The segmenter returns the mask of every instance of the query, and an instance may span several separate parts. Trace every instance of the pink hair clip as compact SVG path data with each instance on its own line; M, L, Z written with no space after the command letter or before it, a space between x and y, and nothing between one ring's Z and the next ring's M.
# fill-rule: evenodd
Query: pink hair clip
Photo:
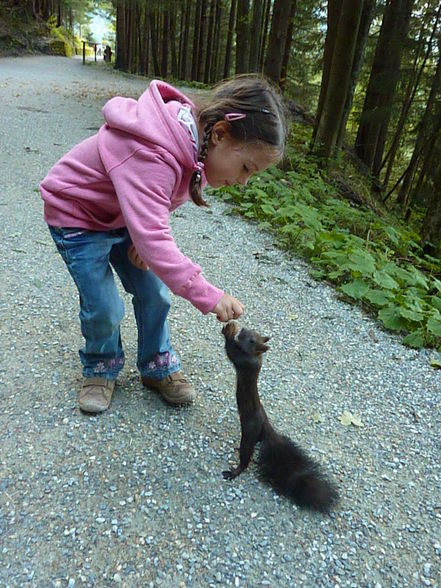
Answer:
M193 166L193 171L203 172L204 168L205 167L203 162L197 161Z
M225 114L224 119L229 122L231 122L239 120L246 118L246 114L244 113L237 113L231 112L233 113L229 113Z

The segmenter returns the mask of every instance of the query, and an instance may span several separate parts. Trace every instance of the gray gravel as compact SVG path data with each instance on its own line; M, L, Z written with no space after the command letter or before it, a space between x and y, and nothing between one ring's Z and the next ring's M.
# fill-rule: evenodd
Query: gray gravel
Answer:
M0 59L1 286L0 441L0 587L147 586L181 587L236 586L341 586L398 587L441 586L440 374L430 367L431 350L411 351L358 310L341 302L331 288L310 278L306 264L275 249L271 236L259 232L255 226L229 214L226 206L212 198L208 212L188 204L173 216L173 232L183 251L204 267L205 276L246 303L245 324L273 337L260 380L261 396L275 426L308 449L340 485L341 505L332 516L320 516L301 511L257 481L254 465L232 483L222 480L221 471L235 457L240 434L234 395L234 372L224 355L220 326L213 315L204 317L187 302L174 296L170 320L173 339L189 378L199 390L198 401L190 408L173 409L141 387L135 367L136 333L130 299L124 294L127 313L122 329L127 358L110 411L92 418L77 411L76 394L81 378L77 349L81 345L76 291L45 227L37 185L48 169L70 146L93 133L101 122L100 107L111 94L140 95L147 81L108 70L103 65L83 67L80 61L46 56ZM360 416L364 427L344 426L339 420L345 409Z

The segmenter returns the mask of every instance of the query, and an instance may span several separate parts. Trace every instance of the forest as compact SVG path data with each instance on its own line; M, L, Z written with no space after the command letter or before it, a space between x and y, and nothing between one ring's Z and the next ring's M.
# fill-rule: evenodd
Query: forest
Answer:
M422 1L412 0L303 0L165 0L161 1L131 0L96 2L89 0L32 0L29 7L33 15L47 18L56 14L59 24L71 29L77 19L97 11L104 12L116 24L116 68L136 74L210 85L232 75L247 72L262 73L278 84L287 97L293 99L315 117L311 152L326 159L338 157L342 149L351 151L363 167L380 199L396 205L404 218L410 218L413 208L426 211L421 230L424 241L438 246L441 232L441 152L441 21L441 5L435 0Z
M344 295L372 309L387 327L407 334L404 342L417 348L424 344L439 346L441 341L441 32L441 4L436 0L199 0L82 0L12 0L12 6L19 4L33 20L56 19L56 26L71 32L95 12L105 16L115 27L114 67L124 71L204 89L229 76L252 71L264 75L281 89L293 123L285 162L243 188L226 188L222 196L233 202L238 210L267 228L277 226L281 243L308 256L315 267L316 275L334 282Z

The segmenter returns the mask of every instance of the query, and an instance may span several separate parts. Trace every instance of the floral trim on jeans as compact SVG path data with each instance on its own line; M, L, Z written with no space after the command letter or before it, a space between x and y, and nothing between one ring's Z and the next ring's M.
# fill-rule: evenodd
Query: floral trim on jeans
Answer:
M99 374L112 371L116 369L118 371L123 367L124 363L124 358L112 358L112 359L104 361L99 362L93 369L94 373Z
M161 370L165 368L175 367L179 365L179 361L177 357L173 354L169 352L159 353L155 355L154 360L150 361L147 366L148 370L152 371Z

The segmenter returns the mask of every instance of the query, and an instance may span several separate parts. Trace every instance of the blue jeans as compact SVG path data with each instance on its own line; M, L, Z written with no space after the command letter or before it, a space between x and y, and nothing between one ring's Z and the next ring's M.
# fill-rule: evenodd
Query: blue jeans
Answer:
M125 363L120 332L120 323L124 315L124 306L115 283L112 268L116 271L126 291L131 294L138 331L138 347L137 366L142 376L160 379L180 369L180 362L170 343L167 316L170 306L170 296L167 286L151 271L145 272L136 268L128 259L127 251L132 242L126 228L104 232L73 228L57 228L49 226L49 230L59 251L79 291L81 331L85 339L85 346L79 351L85 377L97 376L114 380Z

